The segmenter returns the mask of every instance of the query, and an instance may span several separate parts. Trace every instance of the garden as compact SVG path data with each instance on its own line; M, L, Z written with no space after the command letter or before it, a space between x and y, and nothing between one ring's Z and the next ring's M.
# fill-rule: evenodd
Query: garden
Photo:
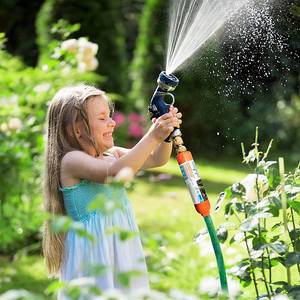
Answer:
M247 24L247 39L233 29L240 23L227 23L197 53L193 63L175 73L181 82L173 93L176 99L175 105L183 114L182 135L186 146L192 153L211 205L211 215L224 258L229 294L222 292L214 249L203 217L196 212L176 159L175 150L166 166L145 171L140 171L131 179L113 178L109 184L125 186L135 214L146 259L151 290L150 295L142 291L131 295L124 295L116 291L102 291L94 286L84 287L84 279L67 283L47 277L42 249L43 223L51 217L43 209L43 166L47 109L52 98L60 88L83 81L105 89L115 105L114 119L116 123L114 134L115 145L133 147L152 124L146 113L155 87L157 76L164 67L164 43L169 2L156 0L114 1L36 0L25 6L21 1L4 1L0 9L0 271L0 299L57 299L58 289L63 289L71 299L270 299L279 300L300 299L300 155L300 121L299 54L300 3L288 1L265 1L266 13L253 9L257 3L245 12L247 20L260 13L260 27L267 26L268 34ZM78 223L66 216L57 216L51 223L52 232L57 233L73 230L83 238L92 239ZM121 273L116 271L115 275L120 285L127 287L138 272ZM88 207L110 214L114 208L97 199ZM122 241L133 238L131 233L115 228ZM95 275L103 273L103 268L96 266L91 272ZM275 47L270 37L272 28L272 38L278 39ZM83 297L86 292L94 296Z

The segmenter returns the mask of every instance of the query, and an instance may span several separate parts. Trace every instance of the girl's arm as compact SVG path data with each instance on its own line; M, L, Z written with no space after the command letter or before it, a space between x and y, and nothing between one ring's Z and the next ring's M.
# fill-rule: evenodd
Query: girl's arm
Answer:
M153 162L150 161L159 156L165 146L170 152L172 145L161 145L157 147L160 143L167 144L163 142L173 130L174 127L179 127L179 119L172 113L168 113L158 118L143 138L129 151L115 150L118 152L119 159L113 162L108 161L103 159L95 158L81 151L76 151L68 152L64 157L61 164L61 182L65 176L65 178L71 178L80 180L83 178L95 182L101 183L105 182L107 177L111 176L114 177L123 167L131 167L135 173L144 166L145 162L147 161L146 166L154 166Z
M160 142L154 149L144 163L141 168L142 169L144 170L161 166L167 163L171 155L173 146L171 142L170 143L164 142ZM170 113L172 113L173 117L177 117L178 119L178 126L175 126L179 128L179 124L183 123L182 122L181 120L182 114L178 113L178 109L175 107L171 106L170 109ZM118 147L113 147L116 152L118 157L120 157L127 153L129 151L131 151L131 149L126 149ZM156 119L152 120L155 124L156 120Z

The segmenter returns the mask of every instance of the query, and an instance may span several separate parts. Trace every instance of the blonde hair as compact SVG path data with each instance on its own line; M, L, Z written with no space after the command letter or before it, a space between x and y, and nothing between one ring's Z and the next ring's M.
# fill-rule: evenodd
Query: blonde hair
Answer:
M112 113L113 107L111 100L105 94L105 92L93 86L81 83L75 86L64 88L58 91L50 103L47 116L47 136L44 159L44 189L43 194L44 208L45 212L51 213L52 219L59 215L66 215L66 211L60 186L60 167L62 159L66 153L76 150L87 152L85 147L75 133L75 122L83 122L86 134L94 147L96 151L96 156L99 156L100 151L91 133L88 113L87 108L89 101L98 96L104 97L108 103ZM50 227L51 220L45 220L43 243L43 250L48 277L59 277L64 260L65 240L66 233L55 234L51 232Z

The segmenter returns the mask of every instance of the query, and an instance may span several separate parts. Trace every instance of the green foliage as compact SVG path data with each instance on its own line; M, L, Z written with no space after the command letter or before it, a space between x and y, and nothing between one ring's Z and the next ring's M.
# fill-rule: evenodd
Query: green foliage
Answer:
M66 21L70 24L80 24L80 29L76 32L71 33L70 38L89 37L91 41L99 45L97 57L99 61L99 67L97 71L106 77L106 81L101 83L103 89L108 92L125 94L128 88L128 82L126 78L127 64L125 50L125 35L123 27L118 14L118 1L114 0L97 1L97 0L84 2L76 0L46 0L43 5L38 15L37 22L37 30L39 34L38 42L40 47L41 53L43 57L49 55L48 46L54 39L61 39L60 32L55 30L49 31L53 24L58 23L61 19Z
M285 294L294 299L300 299L296 291L300 290L297 279L290 275L290 267L295 266L299 272L300 268L299 235L299 208L300 180L300 163L293 173L285 174L279 163L279 172L274 166L275 161L265 161L272 143L264 154L258 150L258 130L257 128L254 147L246 157L243 146L244 162L250 166L252 173L239 183L234 184L219 194L215 209L217 213L225 200L225 219L234 218L239 221L229 242L231 244L244 242L249 255L227 270L228 274L238 278L244 286L253 284L255 288L257 299L270 299L277 294ZM280 265L286 267L287 281L274 282L273 276ZM278 221L279 215L283 215L283 222ZM259 281L263 282L264 287L260 287ZM264 294L259 293L262 289L266 290ZM224 234L220 239L224 243ZM280 228L284 233L280 234ZM253 169L251 163L255 164Z
M72 62L72 58L66 54L58 58L49 58L43 61L43 65L35 68L28 67L18 58L12 56L3 50L4 40L4 35L1 33L0 40L0 87L0 124L1 128L0 135L0 180L1 184L0 195L0 225L3 229L0 233L0 253L13 254L20 249L34 243L40 239L39 229L42 222L42 199L41 194L42 186L41 167L44 138L44 125L48 103L59 88L77 81L87 81L91 82L101 81L102 77L92 73L79 73ZM60 41L55 41L49 47L54 53L54 48L60 45Z

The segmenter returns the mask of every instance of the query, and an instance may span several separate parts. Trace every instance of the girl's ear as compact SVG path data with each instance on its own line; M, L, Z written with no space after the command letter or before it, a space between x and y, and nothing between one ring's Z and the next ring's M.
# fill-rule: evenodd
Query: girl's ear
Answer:
M80 138L81 136L81 129L79 124L77 123L79 122L76 122L74 128L75 134L77 138ZM72 129L71 124L68 124L67 126L67 130L69 135L74 138L74 134Z

